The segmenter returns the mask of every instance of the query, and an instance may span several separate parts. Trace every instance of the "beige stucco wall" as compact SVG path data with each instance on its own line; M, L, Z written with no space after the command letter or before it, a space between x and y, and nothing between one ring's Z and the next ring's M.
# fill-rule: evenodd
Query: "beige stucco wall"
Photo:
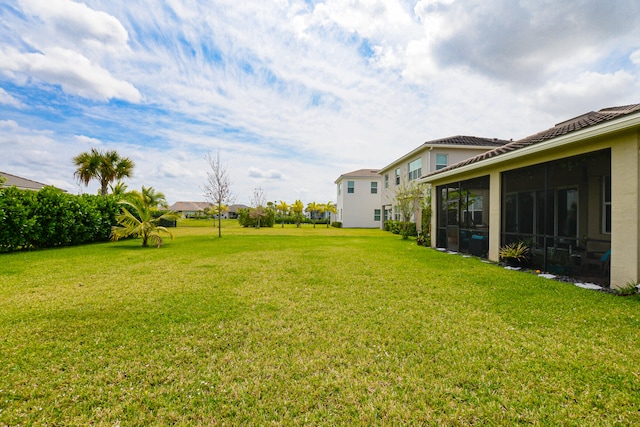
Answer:
M623 286L630 282L638 282L640 278L640 255L639 251L640 239L639 227L640 215L639 197L640 183L639 168L640 164L639 153L640 146L638 132L620 139L612 148L612 174L611 179L612 191L611 270L611 286Z

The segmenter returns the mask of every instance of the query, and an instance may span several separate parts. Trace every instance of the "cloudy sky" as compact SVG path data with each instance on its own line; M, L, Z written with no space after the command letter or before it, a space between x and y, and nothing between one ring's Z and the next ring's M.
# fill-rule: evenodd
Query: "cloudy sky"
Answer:
M590 110L640 102L640 3L636 0L243 0L86 0L4 0L0 2L0 170L64 188L73 193L96 193L98 185L80 186L74 179L72 157L91 148L113 149L137 163L129 187L151 186L165 193L169 202L203 199L202 188L207 171L206 152L218 152L229 169L237 201L248 203L254 188L262 188L269 200L324 202L336 198L334 180L342 173L362 168L380 168L428 140L459 134L518 139Z

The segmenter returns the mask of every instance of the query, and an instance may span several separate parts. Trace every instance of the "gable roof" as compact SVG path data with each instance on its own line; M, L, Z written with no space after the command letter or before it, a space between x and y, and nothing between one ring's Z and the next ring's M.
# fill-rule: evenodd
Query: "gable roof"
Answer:
M213 205L208 202L185 202L179 201L170 206L168 210L179 212L188 212L203 211Z
M622 106L605 108L596 112L592 111L559 123L553 127L516 141L512 141L505 145L486 152L433 172L427 174L420 178L429 177L440 174L469 165L470 165L530 146L562 136L634 113L640 112L640 104L634 104Z
M39 190L48 185L36 181L25 178L20 177L15 175L0 171L0 176L6 178L6 181L0 185L2 187L8 187L15 186L19 189L35 190Z
M361 169L354 171L343 174L338 177L335 182L336 183L342 179L349 177L354 178L380 178L379 171L378 169Z
M378 171L381 172L388 169L397 164L415 156L419 153L434 147L445 148L465 148L489 150L497 147L501 147L511 142L509 141L496 138L489 138L461 135L457 135L438 139L427 141L408 153L395 160Z

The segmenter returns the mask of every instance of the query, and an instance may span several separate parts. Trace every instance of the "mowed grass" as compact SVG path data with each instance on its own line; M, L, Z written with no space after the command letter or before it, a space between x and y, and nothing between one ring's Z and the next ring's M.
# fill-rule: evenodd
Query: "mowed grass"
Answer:
M184 222L175 230L176 239L160 249L143 249L137 240L0 256L0 425L527 425L632 425L640 423L640 314L638 298L618 297L507 270L475 259L440 253L378 230L345 230L310 226L247 230L225 222L221 240L210 222Z

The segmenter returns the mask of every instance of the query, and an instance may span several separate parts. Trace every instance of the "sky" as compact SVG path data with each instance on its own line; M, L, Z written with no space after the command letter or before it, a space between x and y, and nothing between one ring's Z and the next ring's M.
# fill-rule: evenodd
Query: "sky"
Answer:
M78 193L98 193L97 182L85 187L74 178L73 157L92 148L115 151L135 161L134 176L125 182L131 190L150 186L166 195L167 201L204 201L203 188L209 168L204 156L217 153L229 172L236 203L249 204L255 188L261 189L267 200L322 202L336 199L335 181L341 174L363 168L382 168L428 140L457 135L519 139L591 110L640 102L640 3L636 0L419 0L136 0L0 0L0 170Z

